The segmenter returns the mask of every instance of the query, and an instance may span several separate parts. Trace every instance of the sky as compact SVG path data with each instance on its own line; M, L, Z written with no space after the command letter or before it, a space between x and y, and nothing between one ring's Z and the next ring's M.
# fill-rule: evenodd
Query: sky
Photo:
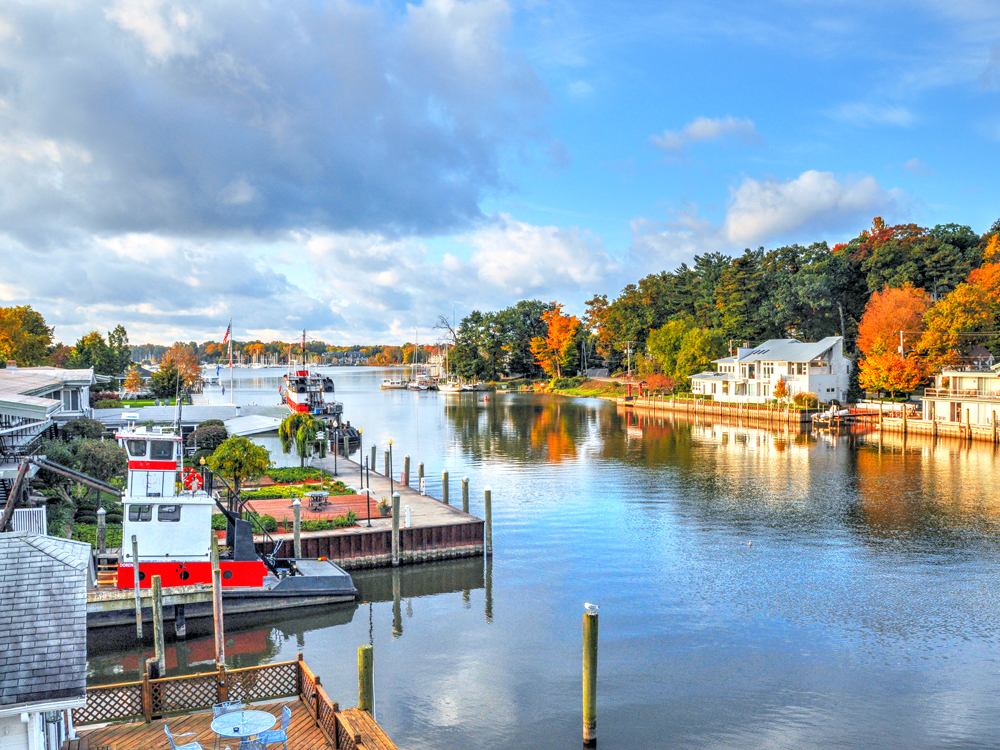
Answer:
M503 307L524 298L558 301L578 315L595 292L615 297L624 285L707 253L850 239L881 215L890 223L964 224L981 234L999 217L1000 3L975 0L858 1L550 2L546 0L425 0L419 3L286 0L0 0L0 305L33 305L55 329L55 339L71 343L86 332L126 325L132 343L221 340L231 317L236 339L292 340L303 331L334 344L433 342L437 318Z

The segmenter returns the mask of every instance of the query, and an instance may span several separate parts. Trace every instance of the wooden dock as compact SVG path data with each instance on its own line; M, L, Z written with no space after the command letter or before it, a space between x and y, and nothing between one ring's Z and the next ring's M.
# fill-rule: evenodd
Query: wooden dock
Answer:
M672 397L653 397L636 398L620 397L616 399L620 410L638 410L654 413L669 413L682 414L692 418L713 418L719 421L730 421L747 423L761 427L780 424L809 425L813 415L820 410L793 408L789 405L778 405L743 403L726 403L700 399Z
M302 556L308 558L325 557L346 569L392 566L392 518L379 516L377 505L381 498L391 498L392 491L400 494L399 563L403 564L484 555L484 520L464 512L461 507L461 482L457 477L451 480L450 497L457 500L457 506L420 493L416 488L393 481L391 492L389 477L372 471L365 477L371 481L372 496L370 528L366 508L352 499L351 508L358 512L357 526L341 529L301 533ZM356 488L360 482L360 468L358 463L342 456L337 458L338 479ZM284 540L283 556L292 556L293 533L271 534L275 540ZM324 459L314 459L312 464L332 474L334 469L334 458L330 456ZM270 553L270 546L260 539L257 545L259 553ZM408 505L410 510L410 525L406 526L405 509ZM291 499L286 514L291 518Z

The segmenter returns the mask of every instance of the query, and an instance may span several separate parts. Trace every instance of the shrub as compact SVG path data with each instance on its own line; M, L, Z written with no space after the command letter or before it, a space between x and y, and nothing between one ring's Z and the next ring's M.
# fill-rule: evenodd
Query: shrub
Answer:
M198 424L197 427L199 429L205 427L215 426L216 427L225 427L224 421L219 419L208 419Z
M205 458L206 460L212 455L214 451L206 449L196 451L191 458L191 465L195 467L200 466L200 462L201 458Z
M116 409L122 407L122 402L117 399L107 399L98 401L93 404L93 408L98 409Z
M108 407L102 407L98 406L98 402L112 400L120 402L120 397L118 393L114 392L92 392L89 397L90 405L94 408L110 408Z
M86 542L96 549L97 545L97 524L74 523L71 539ZM106 526L106 547L111 548L120 547L122 543L122 528L118 527Z
M312 520L303 520L302 525L302 531L321 531L349 527L356 525L357 516L356 512L352 510L345 515L339 516L332 519Z
M228 438L228 432L224 426L214 425L205 425L204 423L188 436L187 440L188 446L195 446L200 449L212 452Z
M802 392L795 395L793 398L794 403L799 406L805 408L817 408L818 404L818 398L817 394L810 392Z
M245 491L242 494L243 499L249 500L258 499L280 499L302 497L307 490L300 487L290 486L276 486L262 488L257 490Z
M67 440L72 440L78 438L89 438L94 439L102 437L105 433L105 427L101 422L91 419L82 418L68 422L61 427L60 431L63 438Z
M259 518L261 526L268 532L272 533L276 532L278 527L277 521L273 516L264 514Z
M315 468L304 468L295 467L291 468L273 468L268 470L267 475L276 482L283 483L292 483L301 482L306 479L321 479L323 475L322 470Z
M227 519L225 515L217 513L212 515L212 529L218 531L225 531L227 527Z

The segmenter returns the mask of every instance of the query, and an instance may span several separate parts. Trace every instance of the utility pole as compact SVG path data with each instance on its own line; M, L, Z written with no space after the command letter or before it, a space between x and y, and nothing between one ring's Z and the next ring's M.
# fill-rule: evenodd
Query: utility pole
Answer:
M904 347L904 333L901 329L900 334L900 342L899 349L901 360L905 360Z

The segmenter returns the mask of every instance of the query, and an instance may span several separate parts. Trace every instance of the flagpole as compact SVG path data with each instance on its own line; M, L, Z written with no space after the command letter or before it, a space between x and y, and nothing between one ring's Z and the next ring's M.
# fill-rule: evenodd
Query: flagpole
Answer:
M230 333L229 344L229 358L230 380L230 388L231 404L234 404L233 377L233 340L232 333ZM232 326L232 318L230 321L230 331Z

